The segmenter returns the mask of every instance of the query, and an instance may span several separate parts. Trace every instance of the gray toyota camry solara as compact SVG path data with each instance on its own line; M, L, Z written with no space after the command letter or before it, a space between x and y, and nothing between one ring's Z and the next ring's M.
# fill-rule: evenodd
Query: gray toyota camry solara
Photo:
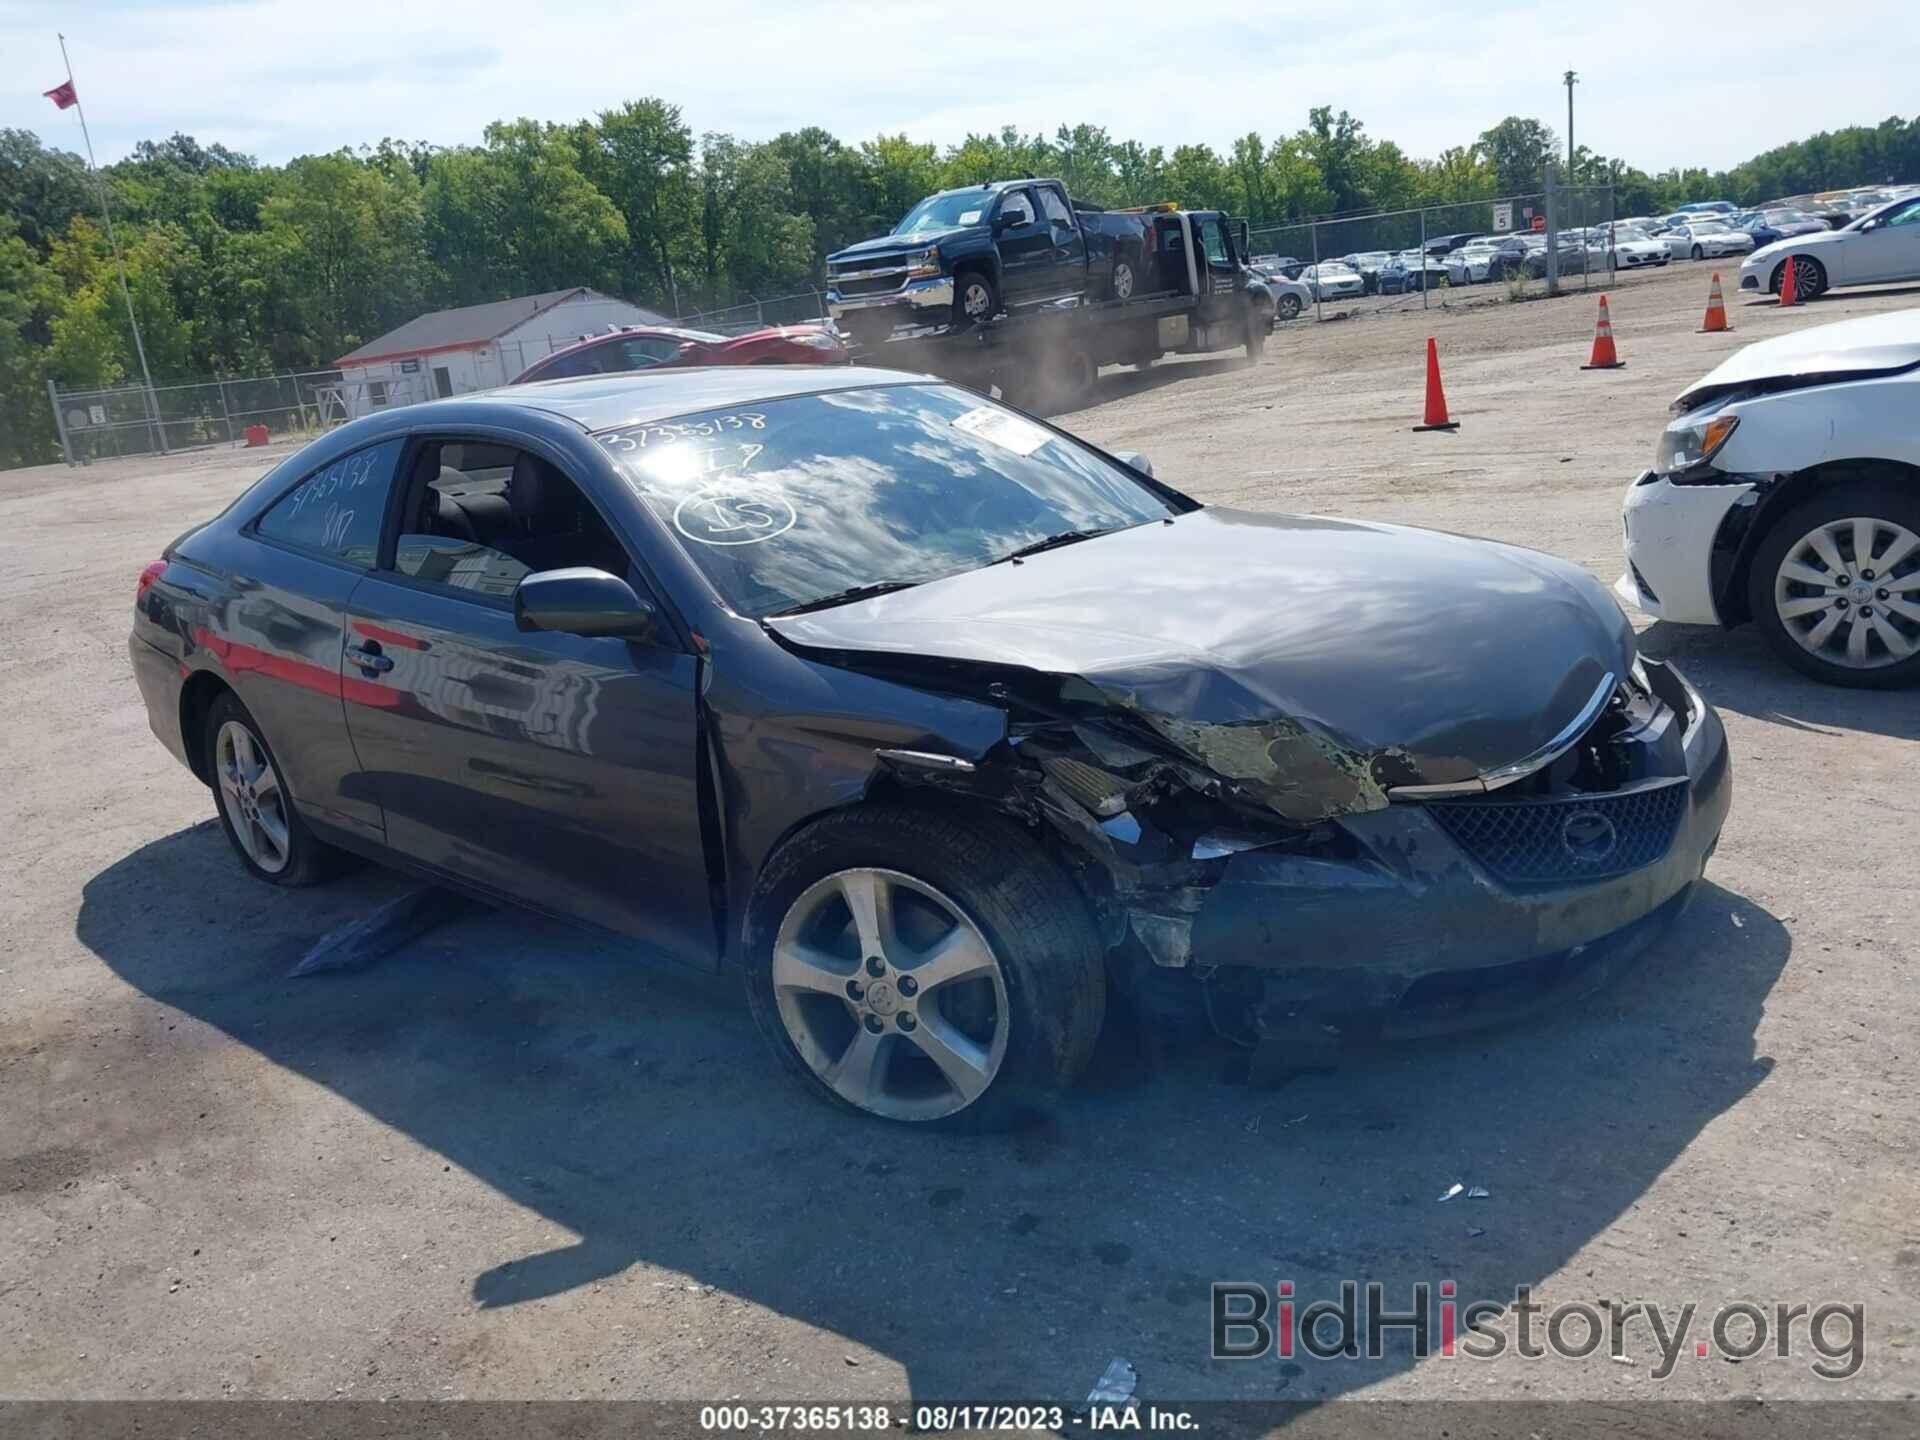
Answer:
M1729 764L1720 720L1673 668L1644 659L1608 590L1577 566L1507 545L1397 526L1203 506L1153 476L1143 456L1115 456L977 394L923 377L862 368L759 367L553 381L387 411L344 425L285 461L141 573L130 652L155 733L205 783L241 865L265 883L308 884L353 854L631 937L636 952L743 972L751 1010L786 1069L825 1099L893 1121L975 1124L1016 1114L1077 1075L1112 1012L1149 1027L1201 1024L1289 1065L1340 1038L1503 1014L1599 983L1686 904L1729 809Z

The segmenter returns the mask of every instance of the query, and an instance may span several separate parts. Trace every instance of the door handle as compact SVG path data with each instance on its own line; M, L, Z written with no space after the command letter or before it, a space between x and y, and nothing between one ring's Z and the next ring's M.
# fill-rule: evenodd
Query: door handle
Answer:
M354 664L363 670L383 674L392 670L395 662L383 654L379 641L367 640L347 646L345 653Z

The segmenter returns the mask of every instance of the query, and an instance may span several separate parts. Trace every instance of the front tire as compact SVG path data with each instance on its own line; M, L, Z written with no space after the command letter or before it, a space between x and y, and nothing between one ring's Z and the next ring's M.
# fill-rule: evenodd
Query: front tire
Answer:
M1774 268L1770 284L1771 293L1778 295L1782 290L1786 265L1790 263L1795 266L1796 298L1805 302L1816 298L1828 288L1828 277L1823 265L1819 261L1806 256L1793 256Z
M1102 947L1086 902L1060 865L1019 827L1000 818L886 805L841 810L806 828L779 849L761 872L746 925L747 994L756 1022L791 1077L816 1097L866 1116L949 1128L992 1129L1017 1121L1077 1077L1091 1055L1105 1015L1106 989Z
M1110 284L1110 298L1119 301L1126 301L1132 299L1137 290L1137 275L1131 257L1121 256L1116 260Z
M231 692L218 697L208 709L203 741L217 811L227 838L245 867L255 877L277 886L298 887L328 879L341 868L342 853L314 838L294 806L281 771L255 720Z
M987 322L1000 312L1001 298L996 284L991 276L981 271L965 271L957 278L954 305L954 325L962 328Z
M1691 259L1696 262L1703 260L1704 256L1704 252L1702 246L1695 244L1691 250Z
M1258 310L1254 309L1248 312L1244 344L1246 355L1249 361L1256 362L1261 358L1265 348L1270 319Z
M1280 320L1290 321L1298 317L1302 309L1302 302L1297 295L1287 294L1280 297L1277 307L1277 313Z
M1894 688L1920 682L1920 494L1868 480L1831 487L1776 520L1754 555L1749 577L1749 611L1781 657L1804 673L1826 683L1856 688Z

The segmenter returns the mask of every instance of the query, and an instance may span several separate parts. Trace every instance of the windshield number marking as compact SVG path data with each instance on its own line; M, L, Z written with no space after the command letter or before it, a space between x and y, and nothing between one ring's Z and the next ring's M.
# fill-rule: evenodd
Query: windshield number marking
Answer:
M672 520L677 531L690 540L706 545L733 546L760 543L787 532L798 521L795 510L784 498L774 494L756 494L717 489L690 494L676 506Z

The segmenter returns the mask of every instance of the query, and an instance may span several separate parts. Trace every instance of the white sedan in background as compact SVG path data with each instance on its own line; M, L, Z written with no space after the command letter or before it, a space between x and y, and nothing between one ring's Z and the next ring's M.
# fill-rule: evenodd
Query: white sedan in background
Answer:
M1498 243L1475 241L1447 254L1445 263L1449 285L1464 285L1488 280L1492 256L1499 248Z
M1719 220L1696 221L1672 228L1662 236L1671 258L1697 260L1747 254L1755 248L1752 234L1731 227Z
M1730 626L1752 620L1786 662L1823 682L1884 689L1920 681L1920 448L1920 308L1802 329L1746 347L1683 392L1657 446L1654 465L1629 487L1624 505L1626 570L1614 587L1620 600L1666 622Z
M1364 293L1364 282L1359 274L1340 262L1330 261L1306 268L1299 278L1320 301L1357 297Z
M1616 267L1625 269L1667 265L1672 260L1672 252L1663 241L1652 237L1636 227L1618 224L1611 227L1597 227L1588 234L1588 252L1598 262L1610 251Z
M1920 195L1893 201L1839 229L1796 236L1776 242L1754 252L1741 266L1739 286L1742 292L1778 292L1789 256L1795 264L1797 296L1808 300L1835 286L1920 279Z

